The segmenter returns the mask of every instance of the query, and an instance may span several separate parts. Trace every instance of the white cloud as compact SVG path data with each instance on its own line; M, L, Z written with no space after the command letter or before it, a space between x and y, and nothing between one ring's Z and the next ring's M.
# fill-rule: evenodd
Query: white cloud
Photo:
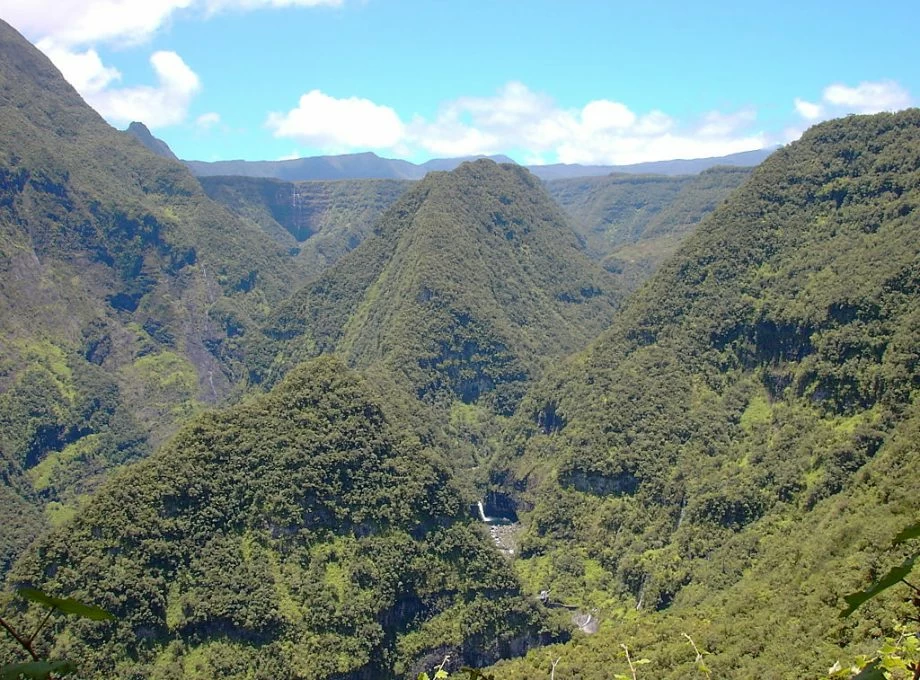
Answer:
M818 120L822 115L822 109L821 105L796 98L794 101L794 105L796 110L802 118L811 121Z
M200 81L197 75L175 52L159 51L151 55L150 62L157 79L157 86L116 87L122 76L118 70L104 65L96 51L92 48L80 51L62 46L49 39L43 39L37 45L56 65L64 77L100 115L116 125L139 120L151 128L163 127L185 121L191 99L200 91ZM204 114L206 119L218 114Z
M581 115L582 123L586 131L597 132L619 129L628 129L636 123L637 116L622 103L603 100L589 102L582 110Z
M96 47L105 43L121 47L141 44L148 40L178 15L195 13L205 16L227 11L250 11L264 8L332 6L341 6L342 0L0 0L0 11L5 19L31 39L49 56L65 77L98 112L115 124L140 119L151 127L160 127L184 121L190 100L200 89L199 77L173 52L156 52L150 58L158 80L158 86L135 86L111 89L122 77L117 69L103 64Z
M35 0L21 1L3 2L4 18L29 37L53 40L56 44L66 46L78 46L106 42L129 44L143 42L164 25L173 14L192 5L194 0L145 0L141 3L134 0Z
M405 127L397 114L392 108L376 104L370 100L354 97L340 99L332 97L318 90L313 90L301 96L297 107L285 113L270 113L265 125L273 131L275 137L293 139L314 147L336 151L357 148L389 148L399 144L405 133Z
M912 106L912 98L909 92L895 81L877 81L875 82L862 82L853 87L842 84L832 84L823 90L820 102L811 102L798 98L793 101L798 114L807 121L815 122L849 114L870 114L885 111L895 111Z
M845 107L855 113L874 113L884 111L893 111L907 108L911 103L911 98L908 92L896 82L890 81L880 82L863 82L854 88L839 84L832 85L824 90L823 97L825 101L836 106Z
M126 123L132 121L142 121L151 129L176 124L185 120L191 99L200 89L200 79L175 52L160 51L153 54L150 61L158 81L157 86L138 86L119 88L110 88L84 93L84 97L104 118L116 123Z
M663 159L714 156L759 148L768 144L763 134L746 132L755 122L755 112L747 109L732 113L711 112L695 123L682 125L658 109L640 115L621 102L605 99L590 101L579 109L562 109L548 96L532 92L524 84L512 82L500 89L494 97L462 98L443 106L433 122L417 118L407 128L412 144L437 155L464 155L487 154L520 150L529 158L570 163L603 164L624 164Z
M119 71L112 67L105 67L95 49L88 49L82 52L70 50L57 44L50 39L44 39L36 45L51 59L71 85L80 92L84 94L101 91L110 84L120 79L121 75Z
M215 112L210 112L199 115L195 120L195 125L202 130L208 130L221 122L221 115Z
M637 112L615 99L597 99L573 108L560 107L550 96L531 90L521 82L509 82L490 96L462 97L443 103L433 117L413 116L405 123L392 108L362 98L336 99L316 90L302 96L298 107L285 114L271 113L266 123L278 137L288 137L321 152L332 153L368 148L387 149L401 155L461 156L483 154L511 153L529 161L592 164L626 164L669 159L719 156L768 147L773 143L790 141L801 135L802 122L790 122L784 129L770 134L758 129L757 111L750 107L732 111L711 111L693 120L679 120L660 110ZM867 113L910 106L911 95L896 82L865 82L853 87L837 84L827 87L817 103L798 98L793 102L798 115L807 123L848 113Z
M249 11L267 8L333 6L343 5L343 0L82 0L0 0L0 6L4 19L32 39L52 39L56 44L66 46L82 46L100 43L135 44L144 42L166 25L176 14L195 12L210 15L230 10Z

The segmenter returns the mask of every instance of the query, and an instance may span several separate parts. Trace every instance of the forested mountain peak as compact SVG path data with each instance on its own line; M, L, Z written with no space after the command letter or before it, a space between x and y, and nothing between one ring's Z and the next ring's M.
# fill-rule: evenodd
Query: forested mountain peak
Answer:
M399 376L422 400L476 402L482 397L501 413L513 409L525 380L539 372L548 360L581 346L609 322L618 295L611 277L587 259L580 242L536 178L519 166L477 159L449 172L433 172L403 195L378 221L374 235L280 308L267 332L273 338L286 342L294 356L335 350L356 367L379 367Z
M83 126L100 124L103 120L82 99L79 95L63 78L48 58L24 39L17 31L4 21L0 20L0 92L6 116L14 115L14 109L26 110L31 125L60 136L71 137L79 133Z
M166 143L162 140L154 136L143 122L131 122L125 132L136 139L148 149L159 156L173 160L179 160Z
M386 407L370 396L366 384L333 358L321 358L295 369L271 392L231 408L197 417L158 453L111 479L70 525L42 540L11 576L14 583L39 583L49 591L78 592L119 616L106 630L72 627L57 636L58 652L80 658L84 677L210 678L235 676L241 668L254 669L260 678L391 678L428 665L430 652L440 660L447 651L459 662L481 664L496 660L504 644L532 645L541 619L536 607L521 598L507 562L489 546L484 535L461 519L465 511L444 462L389 419Z

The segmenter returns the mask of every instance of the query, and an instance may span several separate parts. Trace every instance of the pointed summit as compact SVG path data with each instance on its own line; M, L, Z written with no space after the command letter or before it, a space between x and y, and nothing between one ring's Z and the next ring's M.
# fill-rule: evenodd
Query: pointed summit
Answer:
M484 399L498 412L512 411L527 379L540 373L550 360L581 347L610 321L618 295L611 277L587 259L580 242L538 180L522 167L479 160L465 163L452 172L434 172L404 195L379 221L374 235L319 279L299 292L276 315L268 334L287 341L294 356L335 350L357 367L380 367L400 376L424 401L459 400L470 403Z
M129 135L135 138L148 149L159 156L173 160L179 160L175 155L167 144L163 140L156 138L144 124L140 122L132 122L125 131Z

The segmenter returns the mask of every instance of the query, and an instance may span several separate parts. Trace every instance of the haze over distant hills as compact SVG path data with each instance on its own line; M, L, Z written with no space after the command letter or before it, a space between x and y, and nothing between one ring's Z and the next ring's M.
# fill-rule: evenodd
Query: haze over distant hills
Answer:
M758 165L779 147L773 147L743 152L718 157L664 160L625 165L595 165L559 164L527 166L532 173L544 180L606 175L614 173L676 175L696 174L716 166L754 167Z
M452 170L465 161L486 157L479 156L445 159L433 159L422 164L415 164L405 160L383 158L371 152L330 156L322 156L276 161L250 161L240 160L211 162L195 161L184 161L197 176L232 175L259 177L271 177L290 181L305 180L362 179L404 179L415 180L423 178L430 170ZM487 156L498 163L514 162L506 156Z
M209 162L193 160L183 161L199 177L234 175L282 179L288 181L350 179L399 179L416 180L435 170L453 170L465 161L488 158L498 163L514 163L513 159L503 155L473 156L435 159L419 164L400 159L383 158L372 152L350 154L320 156L274 161L254 161L238 160ZM678 159L623 165L600 165L558 164L525 166L540 179L547 180L606 175L614 173L675 175L696 174L715 166L753 167L758 165L778 147L769 147L725 156L693 159ZM176 158L166 143L152 136L143 123L132 123L127 132L133 135L154 152L172 158Z
M373 178L382 179L420 179L431 170L453 170L465 161L486 158L502 163L515 161L503 155L433 159L421 164L415 164L405 160L383 158L371 152L333 156L322 156L276 161L248 161L240 160L211 162L184 161L197 176L236 175L284 179L289 181L304 180ZM604 175L613 173L677 175L698 173L718 165L752 167L757 165L773 152L775 147L718 157L697 159L680 159L625 165L595 165L561 164L525 166L536 176L545 180Z

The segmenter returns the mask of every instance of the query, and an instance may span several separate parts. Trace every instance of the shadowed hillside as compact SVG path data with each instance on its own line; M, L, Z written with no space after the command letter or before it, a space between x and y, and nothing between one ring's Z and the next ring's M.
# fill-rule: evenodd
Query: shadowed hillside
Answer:
M550 181L546 183L547 190L569 216L571 225L585 240L589 253L631 290L637 288L669 257L674 254L682 240L750 175L752 169L741 167L715 167L696 175L614 175Z
M265 178L231 177L200 177L201 184L209 196L237 214L251 219L265 230L268 235L294 254L294 261L305 278L313 278L361 243L372 232L374 224L381 214L412 185L410 181L388 180L356 180L288 182Z

